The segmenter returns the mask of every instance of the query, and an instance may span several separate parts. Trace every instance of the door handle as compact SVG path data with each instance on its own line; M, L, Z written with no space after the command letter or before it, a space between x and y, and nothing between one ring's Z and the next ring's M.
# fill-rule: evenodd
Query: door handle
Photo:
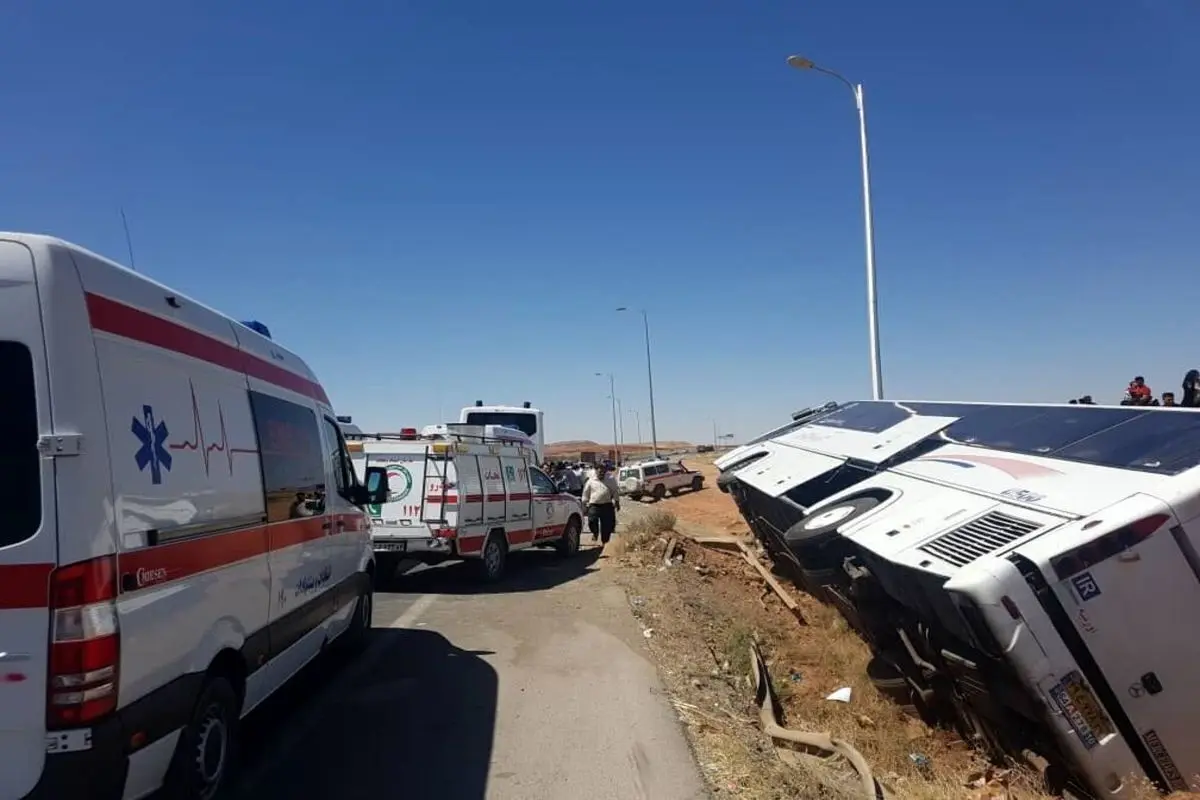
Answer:
M332 530L332 523L328 521L322 522L322 531L327 533Z

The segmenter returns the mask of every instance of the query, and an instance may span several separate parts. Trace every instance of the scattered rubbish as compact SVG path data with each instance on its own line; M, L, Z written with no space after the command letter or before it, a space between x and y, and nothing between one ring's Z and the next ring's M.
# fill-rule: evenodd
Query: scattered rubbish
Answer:
M793 682L800 682L803 678L801 673L797 671L792 671L789 676L789 679Z
M645 602L645 598L639 596L635 596L630 598L630 604L636 607L643 605Z
M917 769L923 773L927 772L932 766L931 760L926 754L915 752L909 754L909 760Z
M856 716L856 721L859 726L865 729L874 729L876 726L876 722L868 716L860 714Z
M847 703L851 701L852 687L842 687L832 693L825 698L826 700Z
M654 628L647 628L643 630L643 636L648 639L651 638Z
M664 563L668 566L672 565L675 554L675 550L677 545L677 539L673 537L668 540L664 553Z
M691 685L695 688L699 689L703 685L701 680L697 678L693 678L691 681Z

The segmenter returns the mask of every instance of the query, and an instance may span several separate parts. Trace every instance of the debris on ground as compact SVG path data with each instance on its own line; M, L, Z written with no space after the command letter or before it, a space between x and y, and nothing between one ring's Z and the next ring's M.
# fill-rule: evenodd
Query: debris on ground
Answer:
M628 522L606 550L605 564L625 586L638 619L655 619L654 633L643 645L657 662L666 687L716 798L856 800L862 796L862 781L844 759L820 758L782 747L761 728L753 681L751 647L757 648L773 687L782 728L822 733L853 748L863 758L879 784L903 800L991 800L987 792L1007 800L1043 799L1035 774L1024 768L999 773L952 733L931 728L876 691L865 674L870 651L835 611L776 575L761 556L727 495L707 489L652 503L629 503ZM852 702L825 702L838 689L849 689ZM716 479L710 465L702 465L709 485Z

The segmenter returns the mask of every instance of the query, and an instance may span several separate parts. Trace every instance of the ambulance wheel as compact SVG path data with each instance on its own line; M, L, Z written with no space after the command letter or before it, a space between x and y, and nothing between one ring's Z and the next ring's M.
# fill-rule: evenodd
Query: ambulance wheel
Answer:
M691 487L692 491L697 492L703 489L703 479L701 476L697 476L692 479L691 483Z
M652 491L652 496L656 501L660 501L666 496L666 487L662 484L656 484Z
M572 515L565 528L561 539L556 542L554 546L559 555L566 557L574 556L580 550L581 522L578 517Z
M163 786L163 796L183 800L213 800L228 783L228 776L233 770L238 742L239 705L236 693L228 680L220 675L211 677L201 691L189 722L181 734Z
M487 583L494 583L499 581L504 575L507 557L507 544L503 533L494 531L486 539L483 546L480 559L476 562L480 577Z
M364 593L359 596L354 606L352 619L348 628L342 636L344 649L353 652L365 647L369 631L372 627L373 615L373 587L369 584Z
M643 496L640 492L634 492L629 495L630 499L634 501L640 501Z

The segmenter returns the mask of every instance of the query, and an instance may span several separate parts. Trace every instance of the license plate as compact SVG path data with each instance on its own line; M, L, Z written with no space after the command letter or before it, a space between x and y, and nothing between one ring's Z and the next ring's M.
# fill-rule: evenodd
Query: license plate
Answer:
M406 552L407 548L407 542L402 541L398 542L374 542L374 550L377 552Z
M1086 749L1092 749L1104 738L1114 732L1113 726L1094 695L1078 672L1074 671L1065 676L1050 692L1054 700L1075 731Z

